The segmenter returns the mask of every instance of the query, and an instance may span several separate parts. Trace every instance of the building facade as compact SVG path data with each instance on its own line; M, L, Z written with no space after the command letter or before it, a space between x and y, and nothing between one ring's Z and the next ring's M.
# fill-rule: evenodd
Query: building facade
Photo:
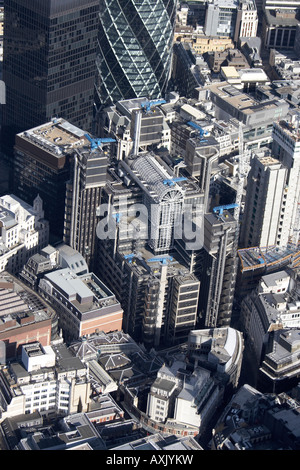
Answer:
M114 0L106 0L100 4L100 28L98 40L96 95L96 107L111 105L122 99L127 99L144 96L151 99L163 98L168 83L170 72L172 47L176 13L176 2L172 0L161 0L157 1L149 0L141 2L133 0L118 2Z
M21 356L22 345L39 340L42 346L49 346L51 341L57 339L58 335L58 320L55 311L38 296L37 293L30 289L17 278L7 272L2 272L0 276L0 339L1 343L4 347L3 356L1 359L1 365Z
M237 13L237 20L235 30L234 39L236 43L240 38L251 37L256 37L258 24L258 18L256 4L254 0L240 0Z
M29 3L23 0L14 1L6 0L4 4L5 9L3 77L6 85L6 105L3 117L4 128L11 128L16 132L20 132L48 121L54 116L63 117L78 126L90 131L91 127L93 106L93 95L95 76L96 45L98 26L97 14L100 3L96 0L69 0L63 3L57 0L50 0L34 1Z
M59 326L62 330L66 341L68 342L76 340L81 337L99 331L109 332L110 331L117 331L122 328L123 310L112 292L92 273L88 273L84 275L78 276L68 268L64 268L45 275L39 284L39 293L55 308L59 315Z
M237 0L223 1L225 0L215 0L208 3L206 13L205 23L204 30L205 35L210 36L228 37L233 38L234 36L236 23L238 2Z
M0 272L6 270L13 274L19 272L30 256L37 252L48 244L49 238L49 223L44 217L43 202L39 195L34 199L32 206L28 204L14 195L6 195L0 198Z
M16 135L16 140L14 160L15 165L14 178L14 184L17 195L29 203L39 193L44 203L45 214L50 226L50 243L55 243L63 241L82 254L85 258L88 264L92 264L94 242L96 234L96 212L100 202L101 187L105 186L108 156L102 147L102 140L93 139L84 129L80 129L63 119L54 119L39 126Z
M289 229L290 223L284 223L284 209L286 204L283 205L283 198L286 202L287 195L286 186L286 176L287 170L278 160L270 156L266 156L261 158L255 157L251 160L251 168L249 173L245 206L245 216L242 222L241 239L241 246L248 247L259 246L263 247L276 245L283 246L287 244L289 236Z
M59 344L54 347L48 346L43 347L38 341L23 346L21 362L12 362L9 368L0 370L0 394L1 414L0 421L13 416L32 413L37 410L43 415L66 415L77 412L79 408L87 412L90 401L90 382L87 376L87 369L79 359L72 356L64 344Z

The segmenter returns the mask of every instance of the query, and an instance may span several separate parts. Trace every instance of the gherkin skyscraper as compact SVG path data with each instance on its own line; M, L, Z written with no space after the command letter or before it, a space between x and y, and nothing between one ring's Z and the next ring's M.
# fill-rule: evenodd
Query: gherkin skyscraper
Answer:
M100 25L98 43L96 92L96 105L98 109L104 106L113 104L122 99L129 99L139 97L146 97L150 99L162 98L166 89L169 77L171 64L173 38L176 13L176 0L101 0L100 5Z

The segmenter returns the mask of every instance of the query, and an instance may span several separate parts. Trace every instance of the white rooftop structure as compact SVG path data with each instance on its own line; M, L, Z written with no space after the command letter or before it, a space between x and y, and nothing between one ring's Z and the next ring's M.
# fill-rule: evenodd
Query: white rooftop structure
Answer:
M43 204L39 194L35 199L32 206L12 194L0 197L0 271L8 270L13 273L20 271L28 258L48 244L49 234L49 224L44 218Z

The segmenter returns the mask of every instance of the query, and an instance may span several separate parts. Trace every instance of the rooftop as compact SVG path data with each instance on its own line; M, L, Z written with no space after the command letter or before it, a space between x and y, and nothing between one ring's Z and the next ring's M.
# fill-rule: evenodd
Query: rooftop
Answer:
M76 275L73 271L68 268L64 268L46 274L44 279L50 281L53 286L59 291L79 310L83 313L85 312L103 307L112 303L116 303L114 294L92 273L88 273L80 276Z
M277 108L279 104L283 103L284 101L277 98L275 99L272 98L262 102L254 99L254 98L235 87L231 85L226 82L218 82L207 86L206 88L232 106L239 109L244 113L249 114L253 114L254 112L264 108L264 109Z
M112 448L115 450L138 450L159 451L163 450L166 451L184 451L199 450L203 450L199 444L191 437L184 437L184 438L171 435L167 436L164 436L158 433L117 447Z
M62 118L56 119L55 118L50 121L41 125L18 134L18 137L29 141L40 147L58 159L76 149L81 149L90 150L91 144L89 140L86 136L87 132L78 128Z
M300 254L299 245L296 249L294 245L288 245L285 247L275 247L275 246L263 248L264 247L253 247L241 249L238 250L238 254L241 262L241 268L243 272L246 271L259 269L264 268L269 268L278 265L284 266L292 262L293 262L296 267L300 262Z
M23 284L20 280L16 278L12 275L4 271L0 275L0 330L1 332L7 329L12 328L20 327L26 323L37 322L49 319L54 314L54 310L46 304L42 298L36 293Z
M296 117L295 122L289 122L286 120L282 120L276 123L275 124L275 131L277 127L278 128L280 128L282 132L283 131L285 135L289 137L295 142L299 142L300 140L300 132L299 121L299 117Z

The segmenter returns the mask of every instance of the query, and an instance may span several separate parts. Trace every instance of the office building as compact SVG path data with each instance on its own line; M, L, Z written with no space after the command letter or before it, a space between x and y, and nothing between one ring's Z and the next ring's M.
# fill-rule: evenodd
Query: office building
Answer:
M297 112L291 116L288 116L286 120L280 120L274 123L272 137L273 135L272 151L273 155L287 168L286 190L283 196L282 209L282 220L285 230L289 231L289 242L297 243L299 234L300 214L300 185L299 181L300 161L299 155L300 147L300 143L298 135L299 123L299 117Z
M241 50L248 62L250 67L253 68L257 68L255 67L261 68L263 64L262 65L261 50L261 38L257 36L255 37L243 38L240 40L240 44Z
M81 451L88 450L106 450L105 442L99 436L95 428L89 419L86 413L82 412L74 413L59 419L57 426L48 426L46 429L42 427L33 427L31 433L24 433L22 437L18 441L13 450L44 450L49 451L72 450L77 450Z
M58 269L65 268L69 268L77 275L87 274L89 270L85 260L81 254L67 245L62 244L55 247L49 245L44 248L38 253L32 256L23 267L21 272L18 273L19 278L27 285L37 292L40 279L48 272Z
M256 97L236 88L227 82L219 82L205 87L214 106L215 113L215 117L226 122L234 118L243 124L243 140L245 150L254 148L258 148L269 145L272 140L273 123L279 119L283 119L287 116L289 109L288 103L283 99L271 93L264 93L263 89L260 96Z
M295 250L294 244L290 244L281 248L277 245L269 247L253 247L241 249L238 250L238 255L240 260L240 264L237 279L237 285L238 285L236 293L241 300L244 297L257 287L262 276L267 274L276 273L285 269L291 268L296 270L300 260L300 252L299 247Z
M233 67L237 70L245 69L248 68L248 63L246 59L240 50L236 49L230 49L223 51L217 51L209 52L205 54L206 60L210 68L213 73L220 73L223 67Z
M18 279L9 273L4 271L0 275L0 340L2 345L5 345L4 356L0 358L3 365L8 361L20 357L21 353L22 345L31 342L39 341L42 346L49 346L50 342L58 338L58 319L55 312L37 293L30 289Z
M13 416L32 413L37 410L44 416L68 415L80 411L87 411L90 401L90 382L87 376L87 369L81 361L70 353L64 344L58 344L54 346L43 346L38 341L22 346L22 358L20 362L11 362L9 367L0 371L0 401L2 411L0 421Z
M264 275L258 284L257 288L252 290L243 300L241 304L241 327L251 342L255 359L259 365L273 331L286 329L287 330L300 327L300 309L298 287L299 281L296 281L288 270L285 271L281 270L277 272Z
M109 217L103 217L97 227L98 240L97 259L97 275L115 292L124 310L123 331L130 333L135 339L140 338L150 347L157 346L164 341L177 342L184 341L190 328L196 324L199 289L199 281L189 270L180 258L171 253L176 245L176 239L183 236L181 228L184 216L188 227L188 219L196 220L197 207L203 203L203 193L199 188L196 181L187 177L176 177L171 167L159 156L149 152L121 160L114 171L109 171L107 186L103 190L103 205L107 207ZM185 234L188 240L192 241L195 236L194 232ZM107 221L109 232L102 231Z
M209 2L207 6L204 30L205 35L210 36L229 37L233 39L235 31L237 15L237 9L239 4L238 0L232 0L228 1L220 0L214 0Z
M256 2L253 0L240 0L239 3L237 13L237 19L235 28L234 41L237 42L241 38L252 37L256 37L257 33L258 21Z
M112 447L113 450L120 451L127 450L125 451L141 450L145 450L150 452L167 451L171 452L178 451L188 451L186 452L194 451L203 450L196 440L192 437L188 437L166 436L162 433L155 433L155 434L138 439L128 443Z
M223 328L201 329L191 331L188 338L187 353L187 360L196 368L199 366L213 370L218 376L222 376L227 388L230 384L234 389L238 387L243 357L244 345L242 333L230 327Z
M170 130L163 111L160 106L164 106L165 100L160 100L148 101L145 97L131 99L119 101L114 105L105 108L99 117L99 132L102 132L105 136L109 136L116 140L116 144L111 147L111 156L121 160L133 153L137 153L140 151L146 151L154 147L170 149Z
M225 327L230 325L235 287L238 263L236 251L236 244L238 235L237 228L237 221L234 215L228 210L223 210L221 205L215 212L205 214L204 219L204 243L201 252L201 256L198 261L200 272L200 277L201 285L199 301L199 310L201 318L201 326L205 328L220 327Z
M213 414L213 410L220 402L223 392L222 388L211 376L210 371L200 367L195 368L193 372L186 370L186 365L184 361L174 361L171 366L164 365L158 372L155 380L152 384L148 394L146 414L152 420L158 423L174 423L174 425L184 425L188 428L197 430L200 432Z
M298 385L299 381L300 359L299 361L300 341L300 328L293 328L291 329L283 329L280 331L275 331L270 335L268 343L263 353L257 380L257 387L262 391L268 393L277 393L287 392Z
M70 269L66 268L45 274L39 285L39 292L56 310L59 315L59 327L63 330L64 337L67 342L77 340L79 337L103 330L104 332L117 331L122 328L122 324L123 312L113 293L92 273L88 273L84 275L78 276Z
M16 194L28 202L32 201L38 193L43 200L45 215L50 225L50 242L55 243L63 241L84 256L88 264L92 263L96 224L96 210L100 203L101 188L105 186L108 156L102 148L102 141L95 140L87 133L63 119L54 119L39 126L16 135L14 162L15 163L14 182Z
M251 167L248 178L246 201L245 202L245 215L242 221L241 236L241 246L246 247L252 247L257 246L266 247L275 245L280 246L286 246L289 239L290 229L290 224L285 218L285 207L290 210L287 205L287 193L286 189L287 173L287 169L276 159L270 156L259 157L255 156L251 161Z
M300 5L299 0L292 0L288 1L282 0L264 0L262 8L262 26L261 33L262 41L266 49L293 49L295 43L296 31L299 24L298 14Z
M201 61L192 54L191 45L186 43L185 41L176 41L173 46L172 78L174 81L175 88L180 95L189 98L195 97L195 88L199 87L205 82L205 78L201 73L201 69L197 64ZM207 65L203 60L205 69L207 70Z
M166 2L162 0L157 1L149 0L141 2L133 0L126 2L118 2L114 0L107 0L100 3L100 27L98 41L96 90L95 99L97 108L113 104L120 100L146 96L150 99L163 98L166 91L170 74L172 48L176 14L177 3L173 0Z
M44 217L43 202L38 194L34 200L32 206L28 204L14 195L6 195L0 198L0 272L6 270L14 274L19 272L30 257L48 244L49 238L49 223Z
M96 43L97 39L99 2L95 0L81 0L62 2L55 0L43 0L35 2L5 0L3 77L6 87L6 104L3 115L4 130L13 134L38 126L56 116L62 117L87 131L91 130L93 107L93 96L95 76Z
M299 450L299 417L298 413L299 405L299 401L292 392L279 394L263 393L247 384L242 386L232 398L214 427L211 450Z

